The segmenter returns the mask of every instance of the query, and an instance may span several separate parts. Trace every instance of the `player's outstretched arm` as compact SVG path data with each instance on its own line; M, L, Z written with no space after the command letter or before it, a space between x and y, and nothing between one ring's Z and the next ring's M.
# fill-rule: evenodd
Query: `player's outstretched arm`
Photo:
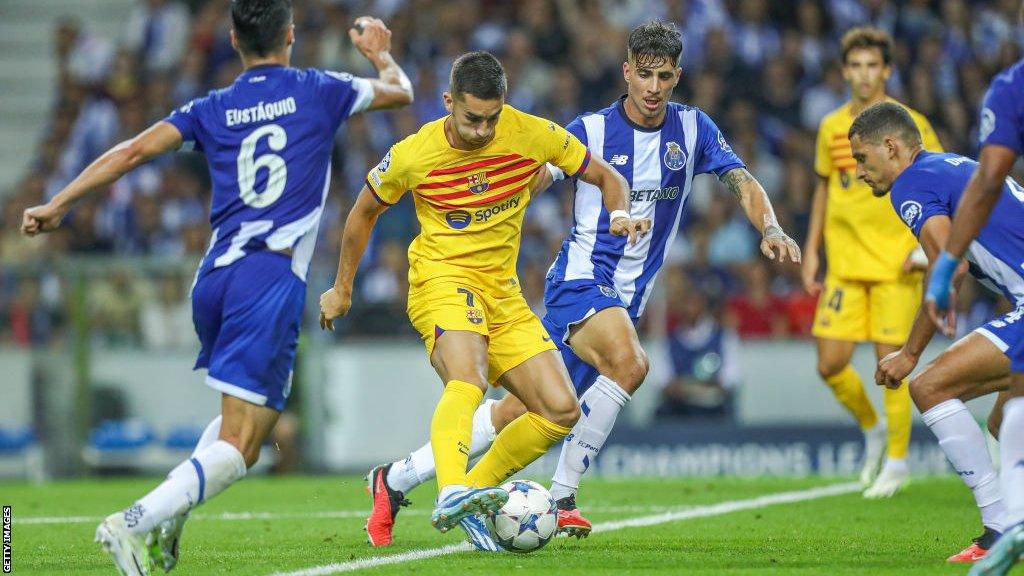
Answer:
M380 214L388 208L378 201L368 187L364 186L346 220L342 238L338 270L334 286L320 296L320 324L322 329L334 330L333 323L335 318L345 315L351 307L352 291L355 273L367 246L371 232Z
M822 289L822 284L817 278L820 267L820 251L823 239L823 232L828 196L828 179L817 175L817 182L813 194L807 234L804 247L801 256L801 277L805 290L812 296L818 295Z
M77 177L46 204L32 207L24 211L21 229L22 233L29 236L51 231L57 228L63 218L76 202L92 191L109 186L129 171L161 154L180 148L183 138L176 127L162 120L131 139L118 144L106 152L93 162Z
M650 229L652 224L650 218L632 219L629 213L630 207L629 186L627 181L603 159L593 156L584 171L579 177L583 181L596 186L601 190L603 202L610 215L609 231L614 235L621 236L628 236L630 245L635 244L638 237L646 234Z
M374 97L367 110L395 108L411 104L414 97L412 85L404 70L395 62L390 53L391 47L391 32L380 19L365 16L355 19L354 27L349 30L349 37L353 43L378 71L379 79L369 79L374 89Z
M779 226L771 203L762 186L745 168L736 168L722 175L721 180L738 199L752 225L762 233L761 250L764 255L772 260L776 258L775 251L778 250L778 259L781 263L788 256L792 262L799 263L801 259L800 247Z
M919 309L906 342L900 349L889 354L879 361L875 375L876 384L894 389L899 387L902 381L914 370L924 350L933 337L937 326L931 319L923 305ZM947 241L950 229L950 218L944 215L935 215L930 217L922 224L919 239L929 261L934 263L940 251ZM954 319L950 316L947 325L955 326Z
M932 320L938 325L942 325L950 305L951 280L961 258L987 221L1000 195L1004 184L1016 160L1016 152L1006 146L991 144L982 147L978 165L968 183L954 216L949 237L942 252L933 261L931 279L927 287L925 305Z

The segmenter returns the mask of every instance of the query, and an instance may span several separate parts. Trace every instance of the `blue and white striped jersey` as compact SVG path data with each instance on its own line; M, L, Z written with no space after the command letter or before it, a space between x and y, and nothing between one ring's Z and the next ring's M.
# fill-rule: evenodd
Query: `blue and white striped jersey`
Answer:
M258 250L293 250L292 271L305 281L330 180L331 153L336 129L351 115L366 109L374 99L371 82L346 74L271 65L253 67L242 73L230 87L210 92L207 96L195 99L168 116L166 121L174 125L183 136L183 149L202 151L206 156L212 182L211 228L213 232L209 250L196 274L198 278L213 269L229 265Z
M616 103L596 113L581 115L566 127L587 146L593 156L601 157L621 173L629 184L631 192L631 217L652 219L652 230L632 246L628 246L628 238L609 234L609 214L603 204L600 189L581 180L575 180L574 225L547 275L548 283L588 279L614 287L631 317L636 319L641 315L652 292L654 281L679 228L682 214L696 174L713 173L719 177L733 169L745 167L714 122L700 109L672 102L668 104L665 122L659 128L644 128L629 120L623 107L624 98L620 98Z
M1024 187L1008 177L991 216L965 254L972 275L994 292L1001 293L1018 306L1024 305L1024 225ZM925 222L934 215L952 217L970 178L978 166L976 161L954 154L921 152L909 166L894 181L890 194L892 206L911 230L918 238Z

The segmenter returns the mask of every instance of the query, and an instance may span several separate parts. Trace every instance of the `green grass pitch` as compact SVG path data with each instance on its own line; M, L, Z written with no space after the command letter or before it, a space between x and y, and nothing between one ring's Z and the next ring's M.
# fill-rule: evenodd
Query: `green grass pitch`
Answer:
M594 574L797 575L891 574L907 575L966 574L967 567L947 565L943 559L965 546L981 529L971 493L954 477L916 479L906 490L889 501L867 501L854 493L637 527L596 532L587 540L558 538L533 555L489 554L467 551L357 570L361 573L434 575L491 574L548 574L589 576ZM261 575L293 571L442 547L459 542L459 534L440 535L428 523L433 486L425 486L409 494L414 504L399 514L395 545L378 550L367 546L362 528L369 504L361 477L249 478L195 512L185 531L177 574L232 574ZM156 479L94 479L35 485L0 482L0 504L13 506L13 574L114 574L116 570L92 539L99 518L125 506L156 483ZM840 483L833 479L709 479L586 480L579 498L582 509L599 526L622 520Z

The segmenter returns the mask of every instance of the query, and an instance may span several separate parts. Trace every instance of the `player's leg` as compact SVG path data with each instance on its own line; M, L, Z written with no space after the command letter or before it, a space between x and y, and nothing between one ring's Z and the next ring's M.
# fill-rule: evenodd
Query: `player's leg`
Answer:
M642 383L648 372L648 359L641 347L633 324L623 307L613 306L602 310L570 328L568 342L573 349L562 352L580 398L581 416L571 432L572 441L563 444L551 489L552 494L560 506L560 527L578 537L589 535L590 524L581 514L576 506L575 499L581 477L596 458L612 429L619 414Z
M899 349L908 337L921 301L921 279L919 274L909 274L889 282L876 282L868 285L868 302L869 338L875 345L876 356L878 360ZM865 496L874 498L891 496L902 487L909 478L909 470L906 458L909 445L911 428L911 404L908 388L905 381L899 389L883 389L883 397L887 426L887 459L877 479L865 492Z
M477 288L454 283L440 283L410 294L408 309L410 320L423 339L431 362L445 386L431 421L431 442L439 494L431 520L433 525L444 533L468 515L496 510L507 500L507 493L497 488L471 489L466 475L472 431L473 414L477 410L487 386L489 317L486 294ZM377 518L371 515L367 527L372 543L390 543L393 518ZM387 496L374 490L374 515L378 511L377 500ZM378 526L384 530L379 534L372 533Z
M511 368L502 372L498 382L525 404L527 412L507 425L497 436L493 444L470 471L469 478L473 486L487 486L499 484L547 452L550 447L564 438L579 417L580 407L559 354L552 348L537 353Z
M109 516L97 530L97 538L122 569L142 571L153 558L158 558L163 566L173 565L178 551L162 549L158 536L163 522L178 517L213 497L244 476L248 466L256 461L260 444L273 427L290 391L291 376L305 296L305 285L291 270L291 260L279 254L260 252L252 255L228 268L213 271L200 278L192 293L194 319L202 347L196 366L208 368L206 384L222 392L221 420L216 440L198 448L192 457L175 467L159 486L126 510ZM139 542L153 547L143 554L136 549ZM201 442L207 442L215 428L212 423Z
M1009 397L1003 406L1003 419L1000 430L1001 486L1007 509L1005 518L1008 528L987 554L972 567L969 576L1003 576L1019 561L1024 553L1024 337L1010 348L1012 374L1008 393Z
M964 403L975 398L1006 389L1008 383L1009 361L999 347L978 332L973 332L955 343L912 378L909 384L911 397L921 413L923 422L929 426L954 469L972 492L981 515L983 534L964 550L950 557L951 562L972 562L983 556L1004 528L1004 505L1001 499L998 480L982 430Z

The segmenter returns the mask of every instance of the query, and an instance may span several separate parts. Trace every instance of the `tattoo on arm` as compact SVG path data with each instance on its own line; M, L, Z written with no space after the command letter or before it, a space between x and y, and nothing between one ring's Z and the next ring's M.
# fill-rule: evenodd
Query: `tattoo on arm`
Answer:
M743 195L743 186L748 182L756 182L752 175L744 168L736 168L726 173L721 180L729 189L737 199L742 199Z

